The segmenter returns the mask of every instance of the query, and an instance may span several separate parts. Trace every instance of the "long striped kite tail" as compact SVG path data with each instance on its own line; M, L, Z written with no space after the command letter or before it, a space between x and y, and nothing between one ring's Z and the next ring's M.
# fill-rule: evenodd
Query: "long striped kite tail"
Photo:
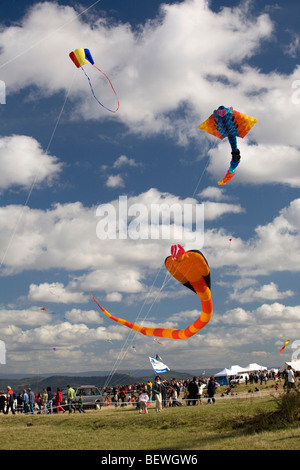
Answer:
M205 327L212 317L213 307L211 296L211 292L203 278L194 283L193 287L198 296L200 297L202 306L202 311L199 318L191 325L184 329L160 328L151 328L142 326L128 321L110 314L110 313L100 305L92 295L93 299L107 317L116 322L147 336L153 336L174 339L186 339L192 336Z

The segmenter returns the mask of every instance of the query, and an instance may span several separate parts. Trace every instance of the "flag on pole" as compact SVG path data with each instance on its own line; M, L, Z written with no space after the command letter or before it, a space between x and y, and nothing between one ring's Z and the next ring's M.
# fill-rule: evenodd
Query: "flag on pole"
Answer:
M149 357L149 359L154 370L157 374L158 374L169 371L170 369L163 363L153 358Z

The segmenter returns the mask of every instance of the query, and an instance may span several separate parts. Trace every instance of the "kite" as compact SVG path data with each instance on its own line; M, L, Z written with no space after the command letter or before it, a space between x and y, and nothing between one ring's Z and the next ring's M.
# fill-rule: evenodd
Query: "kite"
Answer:
M283 346L279 351L279 353L282 353L283 349L284 350L286 346L290 341L290 339L287 339L284 344Z
M158 341L157 338L154 338L154 342L155 341L159 344L163 346L164 346L164 344Z
M48 287L49 292L54 296L58 298L60 298L60 296L53 292L52 289L58 288L57 287L56 285L52 285Z
M199 125L199 129L203 130L210 134L215 136L222 140L227 137L230 143L232 152L231 151L232 158L229 168L224 178L217 183L220 185L224 185L233 178L236 169L240 162L241 155L239 150L237 147L237 137L244 138L257 121L257 119L253 117L245 115L232 109L232 107L228 108L220 106L206 121Z
M192 324L184 329L162 328L151 328L142 326L112 315L96 301L92 294L91 295L94 301L104 313L107 316L112 320L129 328L148 336L164 337L174 339L186 339L192 336L202 329L210 320L212 316L213 310L210 287L210 272L208 264L201 252L197 250L192 250L185 252L181 245L173 245L171 248L171 256L167 257L165 261L166 268L174 278L197 294L200 298L202 306L202 311L199 318Z
M78 69L80 67L83 71L88 80L91 91L93 96L98 103L104 108L109 111L113 113L117 112L119 108L119 100L116 92L113 86L111 81L107 75L95 65L94 61L90 52L89 49L78 48L71 52L70 52L69 56ZM95 95L91 81L88 75L83 67L86 64L90 64L102 74L103 74L109 83L113 92L114 92L117 102L117 107L113 110L107 107L101 103Z
M154 359L161 361L162 361L162 358L157 354L156 354Z
M160 373L166 372L170 370L168 366L167 366L163 363L153 358L149 357L150 362L154 370L157 374L162 374Z

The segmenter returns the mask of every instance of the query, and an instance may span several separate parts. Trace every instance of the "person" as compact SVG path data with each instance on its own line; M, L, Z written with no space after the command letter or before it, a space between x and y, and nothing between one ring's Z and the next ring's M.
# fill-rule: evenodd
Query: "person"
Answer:
M34 414L35 395L31 389L32 388L28 388L29 402L29 407L31 414Z
M48 394L46 389L43 389L42 398L42 405L44 414L48 414L49 410L48 412L48 406L47 408L48 402Z
M29 397L27 392L26 389L23 389L23 396L22 394L23 399L23 403L24 413L27 414L28 414L29 406Z
M5 407L6 399L4 391L0 391L0 414L2 410L3 414L5 413Z
M167 384L166 380L163 380L161 386L162 403L162 407L167 407Z
M52 390L50 386L47 387L48 401L48 410L50 410L51 415L53 412L53 395Z
M216 387L217 385L214 376L211 376L208 383L207 387L208 399L208 404L212 402L211 401L215 404L215 398L214 396L216 391Z
M78 400L78 407L79 413L83 413L81 412L85 413L85 410L83 408L83 397L81 394Z
M15 414L14 403L14 393L9 385L8 387L7 385L7 395L6 399L7 405L5 414L8 414L10 408L12 412L12 414Z
M19 393L17 397L17 413L22 413L23 411L23 400L22 393Z
M76 397L75 390L69 385L67 385L68 392L67 393L67 398L69 413L72 413L72 409L74 410L74 414L76 410L75 408L74 403L76 401Z
M289 365L288 364L287 373L287 391L288 393L291 389L295 389L295 375L293 370L291 366Z
M146 389L142 390L140 394L138 399L139 407L139 412L140 414L144 412L144 413L148 414L147 405L149 401L149 397L147 391L147 387Z
M153 393L153 397L155 400L155 406L156 412L161 412L162 408L162 385L161 380L159 376L156 376L155 380L153 384L152 393Z
M42 404L42 397L41 393L38 393L37 397L36 398L36 402L38 409L38 410L37 414L41 414Z
M197 398L198 392L198 385L196 377L193 377L193 380L189 382L188 387L188 398L187 405L189 406L192 401L193 406L194 405L196 405Z
M147 383L147 391L149 399L149 404L151 403L152 399L152 383L150 379L149 379Z
M60 387L57 387L57 391L55 399L56 412L58 413L60 410L64 412L63 413L65 412L64 408L61 406L62 400L63 402L62 395Z
M182 406L182 403L178 401L178 396L177 389L174 385L172 388L171 386L171 393L170 395L171 399L172 407L178 406Z

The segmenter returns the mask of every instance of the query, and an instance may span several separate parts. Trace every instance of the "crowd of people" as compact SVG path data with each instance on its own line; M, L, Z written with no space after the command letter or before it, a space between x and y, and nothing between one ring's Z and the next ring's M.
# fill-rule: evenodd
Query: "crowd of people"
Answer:
M69 384L67 387L67 405L63 399L61 390L59 386L54 393L51 387L44 388L41 393L35 393L30 389L32 388L24 389L17 394L13 391L11 387L7 385L7 391L0 391L0 413L8 414L10 410L12 414L47 414L59 413L60 412L64 413L68 410L71 413L76 411L76 406L80 413L85 411L83 408L83 400L82 396L76 397L74 389Z
M163 408L181 406L194 406L202 403L203 398L207 399L207 404L216 402L215 397L216 391L219 385L214 376L203 378L195 377L182 380L172 379L168 381L157 375L154 382L141 383L129 385L106 387L102 389L102 406L109 406L122 407L132 404L142 413L147 413L150 404L154 403L156 412L160 412ZM8 414L8 413L41 414L65 413L67 411L71 414L77 410L81 413L85 413L82 396L77 397L74 388L67 384L67 393L64 400L59 386L54 393L50 387L45 388L41 393L35 393L29 388L17 394L8 385L6 393L0 390L0 413ZM273 373L266 372L250 374L246 380L246 384L266 384L268 380L275 379L275 386L278 390L278 383L283 380L283 389L290 390L295 387L296 378L293 369L289 366L286 372L278 376ZM229 380L229 387L224 391L227 395L233 390Z

